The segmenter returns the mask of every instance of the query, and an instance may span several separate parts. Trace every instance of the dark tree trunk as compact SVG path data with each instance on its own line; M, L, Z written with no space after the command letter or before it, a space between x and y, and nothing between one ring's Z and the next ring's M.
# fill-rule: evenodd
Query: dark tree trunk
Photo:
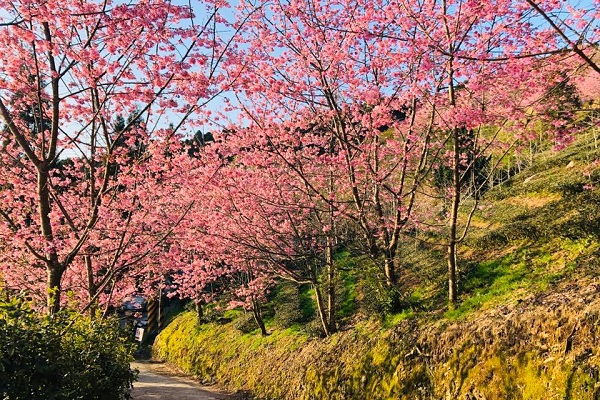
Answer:
M267 336L268 335L260 309L260 306L257 301L253 300L252 301L252 310L255 321L259 327L263 336Z
M88 295L90 304L89 309L90 317L95 318L98 314L98 302L96 296L98 288L94 281L94 275L91 256L87 255L84 258L86 268L88 283Z
M62 268L53 266L47 266L47 287L48 291L47 298L47 310L48 314L52 315L57 313L60 309L61 295L61 290Z
M48 180L49 176L48 167L44 165L39 165L37 173L37 189L39 214L41 231L46 243L52 243L54 239L50 215L51 210L50 201L50 195L48 185ZM60 309L61 287L61 281L64 270L63 266L60 262L56 250L50 250L46 257L47 283L47 312L51 315L57 313Z
M203 310L203 306L201 302L199 301L200 302L195 302L195 306L196 314L198 321L198 322L202 322L203 316L204 318Z

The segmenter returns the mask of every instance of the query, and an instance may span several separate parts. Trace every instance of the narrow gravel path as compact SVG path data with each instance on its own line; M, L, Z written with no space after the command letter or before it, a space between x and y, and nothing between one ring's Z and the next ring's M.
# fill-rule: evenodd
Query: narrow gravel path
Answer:
M169 368L161 363L144 361L132 363L132 368L140 370L138 381L134 383L134 388L132 392L132 396L133 400L221 400L232 399L234 398L203 386Z

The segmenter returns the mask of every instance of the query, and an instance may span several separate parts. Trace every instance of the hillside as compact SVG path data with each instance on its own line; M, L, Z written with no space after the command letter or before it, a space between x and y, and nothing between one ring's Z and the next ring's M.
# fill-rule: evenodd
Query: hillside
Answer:
M539 153L532 165L486 193L473 220L473 227L460 250L459 305L455 310L447 311L444 292L445 268L442 250L421 237L406 237L399 254L403 270L401 311L387 315L373 307L369 297L378 296L377 287L368 283L368 266L360 268L364 260L352 257L351 251L337 253L337 262L345 273L340 281L342 297L338 305L342 318L342 331L324 339L316 336L310 308L301 298L310 298L311 291L302 287L295 288L302 296L292 307L283 301L290 285L282 285L273 297L271 309L265 311L269 336L264 337L247 322L249 317L240 312L227 312L200 324L194 312L187 312L176 318L157 338L154 348L155 355L181 367L203 381L216 383L231 390L251 392L259 398L276 399L600 399L600 348L597 341L600 316L600 191L599 149L592 138L582 138L563 151Z

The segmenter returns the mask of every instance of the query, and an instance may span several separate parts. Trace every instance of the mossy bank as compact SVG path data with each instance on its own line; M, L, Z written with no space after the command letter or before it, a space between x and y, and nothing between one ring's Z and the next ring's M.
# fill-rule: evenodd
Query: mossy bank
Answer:
M415 319L407 319L393 328L383 329L376 322L362 322L350 330L336 334L327 339L313 339L292 329L273 331L269 337L262 337L259 333L242 334L229 323L198 324L194 313L182 314L160 334L154 346L155 355L179 366L203 381L216 383L230 390L252 392L257 398L274 399L576 399L600 399L600 360L599 356L600 282L590 279L574 284L566 284L547 294L540 294L476 314L460 321L419 322Z
M600 159L600 149L591 140L582 140L558 153L550 152L540 155L534 164L488 191L473 218L470 232L460 251L460 302L453 311L446 308L444 256L438 247L426 243L430 236L404 238L400 251L402 264L402 311L394 313L382 306L381 288L371 283L367 262L350 251L338 251L335 262L340 271L338 305L341 331L325 339L316 337L314 313L310 306L312 294L307 288L280 285L271 299L275 315L266 321L270 335L263 338L254 326L244 327L245 316L199 323L195 312L179 316L159 335L154 346L155 355L177 365L204 381L213 382L233 391L247 391L259 398L276 400L379 399L545 399L577 400L600 399L600 169L596 160Z

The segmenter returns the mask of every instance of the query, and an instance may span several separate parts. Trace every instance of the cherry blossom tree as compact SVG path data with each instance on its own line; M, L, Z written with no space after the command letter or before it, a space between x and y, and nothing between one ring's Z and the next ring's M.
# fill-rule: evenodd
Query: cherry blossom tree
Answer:
M398 248L403 232L426 221L430 214L416 215L415 203L426 203L433 170L446 169L450 173L442 194L442 244L447 254L449 305L457 303L457 248L466 236L483 187L491 182L504 155L521 148L533 138L532 120L552 118L548 135L559 145L565 145L573 138L566 116L557 116L551 99L575 69L572 52L587 63L585 55L555 29L532 2L498 1L489 2L424 0L415 2L307 2L303 1L239 2L238 11L244 37L227 67L230 75L238 77L234 100L224 110L239 113L243 129L232 129L222 139L220 150L228 164L210 196L214 202L207 214L220 216L204 227L204 234L215 239L206 258L214 258L212 265L246 265L250 259L254 273L282 275L319 286L318 278L307 269L298 275L298 260L319 260L327 273L328 313L320 313L326 333L335 331L334 311L336 270L332 252L346 243L343 230L348 228L361 235L361 250L379 264L387 284L394 288L398 281ZM573 11L565 26L578 18L582 34L593 23L590 17ZM485 171L477 171L479 162L493 158ZM326 308L317 289L319 311ZM558 7L552 2L543 2L542 7ZM585 36L586 47L595 39Z
M230 26L219 9L228 5L220 1L181 6L166 1L114 2L44 2L0 1L0 42L6 50L0 61L0 112L2 119L0 238L3 246L0 267L8 287L24 289L45 301L49 312L59 311L64 291L92 310L125 292L160 285L167 272L175 275L180 291L199 301L210 300L203 288L227 276L233 296L254 311L277 275L314 285L320 316L327 334L336 331L335 252L359 235L358 248L381 268L382 281L397 291L401 265L398 254L403 234L426 220L416 206L428 192L433 170L444 168L451 172L445 190L445 229L450 305L457 301L457 246L466 237L477 202L478 188L493 174L473 185L476 163L494 152L498 164L503 154L529 141L531 120L552 114L553 139L564 146L572 136L566 119L556 118L548 97L583 64L598 73L594 56L598 37L596 9L590 5L572 6L556 1L465 0L373 1L239 1L235 23ZM207 102L225 92L236 98L222 103L222 112L241 116L236 125L193 158L183 145L185 127L208 120L197 116Z
M194 195L202 206L194 210L189 229L197 239L192 246L197 263L188 265L186 272L176 277L179 292L201 301L207 300L205 288L217 280L224 279L231 298L231 306L240 305L252 311L259 326L265 332L260 313L260 304L265 301L265 295L278 278L311 284L315 290L318 312L327 335L336 330L335 305L335 281L332 249L333 245L330 208L325 196L315 196L314 186L323 180L322 175L330 175L328 169L323 167L327 157L319 156L323 136L305 133L304 149L290 147L284 150L281 141L290 139L289 131L284 127L273 127L272 138L277 144L251 130L229 134L215 147L224 162L209 185ZM299 176L293 168L304 170L305 175ZM288 153L285 162L281 157L281 151ZM327 271L326 278L322 277L321 271Z
M552 43L555 47L554 52L570 52L575 53L579 60L587 65L596 73L600 73L597 57L597 49L600 38L600 29L598 22L600 15L597 1L589 2L579 2L575 4L565 1L544 1L526 0L527 4L543 19L544 24L536 24L540 30L554 34L555 39Z
M278 2L264 5L262 12L254 12L243 30L248 45L239 57L237 66L246 70L238 88L244 92L239 98L244 116L250 121L249 131L268 140L278 161L288 166L291 174L304 183L309 194L329 209L325 227L333 235L327 241L325 260L331 259L337 243L346 242L336 231L350 226L364 239L358 242L361 251L370 256L381 269L384 281L394 290L398 282L397 248L400 242L402 229L411 223L411 214L418 184L427 174L427 158L432 125L433 109L424 105L417 96L418 77L416 67L424 55L415 55L414 65L403 64L399 66L391 62L391 44L368 32L373 21L359 9L350 5L298 2ZM308 148L316 150L317 166L308 167L310 161L289 151L301 152ZM251 13L257 8L256 4L241 3L244 12ZM320 135L321 144L313 143L315 132ZM319 166L330 174L312 172ZM335 270L331 262L331 282L335 280Z
M332 213L352 222L363 236L367 254L382 262L386 282L396 284L396 251L401 233L408 223L417 220L412 214L416 194L434 164L444 164L452 171L451 184L448 188L447 237L443 244L447 253L450 305L457 301L457 246L466 236L478 201L472 202L462 229L459 210L470 195L465 191L467 176L473 176L474 163L494 151L498 154L497 165L502 155L528 139L528 125L532 118L544 114L548 103L541 101L563 81L560 68L568 54L558 50L560 43L553 30L534 25L530 5L511 1L422 1L413 2L320 2L286 1L263 3L241 2L239 6L245 22L244 37L247 41L232 68L232 73L244 67L245 74L238 87L242 94L237 99L251 131L284 150L298 138L274 139L273 126L313 121L333 143L332 152L339 158L335 174L335 198L330 202ZM555 121L554 139L559 143L568 143L570 134L561 121ZM305 175L301 169L291 170L299 176ZM510 140L497 141L499 133ZM326 187L324 181L315 187ZM289 157L280 157L284 163Z
M186 205L175 207L167 204L182 182L188 163L174 156L180 139L175 132L191 120L195 111L226 87L218 68L228 46L228 40L220 40L215 31L224 23L216 3L179 6L167 1L143 1L131 3L104 1L24 1L0 1L0 42L4 50L0 63L0 114L5 124L2 130L0 232L3 247L1 273L9 288L28 290L33 295L47 298L46 308L52 314L61 308L61 293L66 290L93 303L120 282L131 284L132 269L160 249L167 247L164 242L173 228L186 214ZM134 116L117 130L113 123L118 115ZM174 127L165 128L170 118Z

